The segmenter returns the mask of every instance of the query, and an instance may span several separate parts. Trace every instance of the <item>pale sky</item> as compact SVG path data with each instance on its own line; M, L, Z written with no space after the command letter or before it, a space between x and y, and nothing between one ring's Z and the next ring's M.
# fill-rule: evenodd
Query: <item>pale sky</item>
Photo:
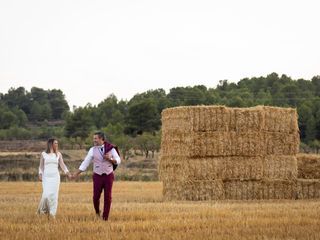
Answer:
M192 0L145 0L53 0L0 0L0 92L6 93L10 87L23 86L29 91L33 85L46 89L61 89L65 94L70 106L83 106L87 103L97 104L113 92L120 99L129 99L135 94L151 89L164 88L167 92L170 88L180 86L191 86L201 84L215 88L220 80L227 79L232 82L236 82L243 78L265 76L272 72L288 75L294 79L302 78L309 79L320 74L320 20L319 16L320 0L268 0L264 1L254 0Z

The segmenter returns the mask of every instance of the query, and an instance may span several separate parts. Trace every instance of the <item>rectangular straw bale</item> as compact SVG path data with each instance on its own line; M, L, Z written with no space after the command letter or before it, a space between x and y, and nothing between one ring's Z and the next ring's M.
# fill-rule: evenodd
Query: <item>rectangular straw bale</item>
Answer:
M262 185L261 181L245 180L226 180L228 181L224 181L225 197L225 199L239 200L252 199L262 199L263 197L263 190L261 186Z
M259 157L247 157L237 156L221 157L193 158L180 156L178 157L161 157L159 164L160 177L164 176L173 180L181 180L185 179L194 180L233 179L255 180L264 179L274 179L293 180L297 178L297 161L295 156L275 155L269 155L271 156Z
M185 163L181 161L163 161L164 158L162 158L159 165L159 176L160 180L165 181L184 181L189 179L190 177L190 171L183 171L187 168Z
M191 131L192 129L191 119L192 117L188 108L184 107L178 107L176 108L169 108L162 111L162 129L166 130L167 131L183 131L181 132L187 131Z
M224 195L223 182L222 180L209 180L207 181L187 181L165 182L163 184L163 195L166 200L215 200L224 199Z
M228 108L224 106L199 106L195 107L187 107L190 112L190 118L192 118L192 129L194 132L215 131L246 131L249 129L252 131L262 131L264 124L264 115L262 107L242 108Z
M199 181L193 180L195 181L190 181L186 182L185 190L186 196L186 200L219 200L224 199L224 195L223 182L222 180L215 180Z
M212 129L214 131L228 131L230 127L230 109L221 106L215 109L215 116L211 116L211 117L215 117L215 124Z
M297 178L298 171L297 166L297 158L293 155L268 155L264 157L263 166L263 177L269 179L278 179L289 180L293 180Z
M226 155L245 156L261 156L265 155L265 151L264 153L265 148L263 140L263 136L260 132L252 131L242 132L238 132L232 131L234 132L229 132L225 138L227 142L229 143L225 146L231 149L231 151L226 151Z
M299 148L300 140L299 135L297 132L295 133L273 132L266 132L264 133L265 137L264 141L265 143L266 155L294 155L298 153L299 152Z
M163 181L163 195L165 200L185 200L183 199L182 198L183 192L183 188L180 187L180 185L176 185L176 183L174 182L167 181Z
M297 197L297 181L295 180L284 180L281 179L277 180L264 180L264 199L296 199Z
M197 158L175 157L161 157L159 164L160 178L162 180L166 179L177 180L203 180L226 179L263 179L263 162L264 162L262 157L242 157L234 156L232 157L219 157Z
M200 111L198 111L199 117L199 127L198 131L204 132L209 130L210 127L208 123L207 125L208 117L207 115L208 109L209 108L204 106L197 109Z
M161 147L161 152L165 155L178 155L194 157L219 156L253 156L276 155L295 155L299 149L299 136L297 133L293 134L286 133L266 132L261 133L256 131L238 132L234 131L224 132L217 131L213 132L190 132L192 133L170 132L164 131L162 136Z
M164 109L162 113L162 129L188 131L192 131L196 132L201 131L246 131L249 129L252 131L261 131L276 132L293 133L298 132L298 128L297 113L296 109L290 108L284 108L263 106L259 106L248 108L230 108L223 106L218 106L205 106L177 107Z
M301 199L305 199L320 198L320 180L318 179L298 179L298 198Z
M236 120L235 125L236 123L234 131L241 131L248 130L246 126L246 115L244 110L239 108L237 108L233 109L233 110Z
M256 199L296 199L296 191L297 189L295 181L275 180L267 180L232 180L224 181L225 197L227 199L243 200Z
M187 157L181 156L161 156L159 163L159 172L160 180L170 179L175 181L180 180L187 180L190 176L190 172L187 166L187 161L188 163ZM188 169L187 170L187 171L184 170Z
M217 130L216 125L217 116L216 115L216 108L211 107L206 111L208 111L206 116L206 120L208 125L208 129L205 131L215 131Z
M190 149L194 141L193 136L187 133L177 132L168 132L164 131L162 134L161 143L161 154L164 156L185 156L189 155Z
M264 141L265 135L258 132L251 131L243 132L238 132L234 131L224 132L217 131L213 132L195 132L187 133L163 131L161 142L161 153L165 156L180 156L199 157L222 156L261 156L265 155L265 145ZM274 145L272 145L272 138L269 136L270 153Z
M211 131L215 131L219 130L222 131L226 131L227 129L227 125L225 121L226 117L224 114L226 108L223 106L199 106L195 107L189 107L190 114L192 126L192 131L197 132Z
M177 179L177 178L181 179L190 180L211 180L218 179L222 176L225 171L225 166L223 158L195 158L175 157L175 162L169 161L163 158L160 159L160 167L164 173L167 169L176 168L175 170L170 172L171 173L166 172L165 174L173 174L180 175L177 177L172 177L172 179Z
M257 180L262 178L263 176L263 158L261 157L248 157L236 156L233 156L229 157L225 157L223 161L221 160L224 164L223 170L220 175L219 177L224 180L229 179L253 179Z
M258 106L258 107L253 108L248 112L250 113L248 119L247 123L248 123L247 129L249 129L252 131L259 131L263 130L263 126L265 125L265 115L262 107Z
M235 122L235 126L231 126L230 130L239 131L249 131L247 130L254 131L260 131L263 129L264 123L264 117L263 108L259 106L258 107L246 108L235 108L231 110L233 113L235 119L234 124Z
M277 132L294 133L298 131L298 123L297 118L298 118L296 109L292 108L286 108L272 107L264 106L265 118L265 123L264 130L273 132Z
M187 165L185 165L185 171L187 171L188 172L189 180L209 180L220 179L223 175L225 168L224 164L223 159L219 158L194 158L192 159L188 159Z
M305 179L320 179L320 154L299 154L297 155L298 165L298 178Z
M232 144L229 132L222 132L218 131L220 132L210 132L202 133L200 137L195 139L194 148L200 148L198 152L194 151L194 154L196 154L199 156L226 156L231 155L231 144ZM199 142L196 140L200 140Z
M264 155L263 149L263 136L258 132L250 132L252 131L244 132L234 132L236 131L224 132L217 131L213 132L195 133L193 134L194 142L192 151L191 156L242 156L259 156Z
M197 106L197 108L191 107L189 107L189 112L191 119L192 127L192 131L200 131L201 127L200 118L201 118L200 114L200 110Z
M223 155L224 137L223 138L224 132L211 132L209 133L201 133L201 137L200 135L199 138L196 138L194 144L194 148L198 145L204 144L203 145L199 147L201 148L200 151L196 152L196 149L194 149L194 154L200 156L219 156ZM200 140L204 140L206 142L200 142Z

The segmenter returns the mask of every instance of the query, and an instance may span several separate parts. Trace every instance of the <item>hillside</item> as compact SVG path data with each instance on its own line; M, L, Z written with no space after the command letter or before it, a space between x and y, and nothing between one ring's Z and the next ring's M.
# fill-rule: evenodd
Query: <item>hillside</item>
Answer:
M0 164L1 168L0 173L0 181L37 181L40 155L40 151L38 152L0 152ZM153 158L146 158L142 156L136 155L128 160L123 161L116 171L116 180L153 181L158 180L157 163L158 165L158 156L157 152ZM80 165L87 153L85 150L61 150L65 163L71 172L75 171ZM79 181L91 181L92 170L92 166L89 166L86 172L81 174ZM66 182L66 177L61 171L61 180Z

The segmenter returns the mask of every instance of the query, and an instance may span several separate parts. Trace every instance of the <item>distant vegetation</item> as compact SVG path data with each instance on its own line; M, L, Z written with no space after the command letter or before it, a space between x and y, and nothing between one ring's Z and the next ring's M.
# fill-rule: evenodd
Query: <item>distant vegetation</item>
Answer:
M158 150L160 144L161 112L164 108L185 105L224 105L232 107L248 107L258 105L265 105L297 108L299 116L299 125L302 144L302 148L320 151L320 76L316 76L309 80L300 79L294 80L285 75L279 76L276 72L264 77L245 78L236 83L232 83L222 79L215 88L208 88L202 85L198 85L191 87L177 87L170 89L168 93L161 89L157 89L137 94L129 100L119 100L115 95L111 94L97 105L88 104L81 107L75 107L71 112L62 90L49 90L33 87L29 93L24 87L12 88L6 93L0 93L0 140L21 139L45 139L51 136L57 136L61 142L79 144L83 147L90 145L92 132L97 129L105 131L109 140L119 145L125 156L133 145L146 154Z

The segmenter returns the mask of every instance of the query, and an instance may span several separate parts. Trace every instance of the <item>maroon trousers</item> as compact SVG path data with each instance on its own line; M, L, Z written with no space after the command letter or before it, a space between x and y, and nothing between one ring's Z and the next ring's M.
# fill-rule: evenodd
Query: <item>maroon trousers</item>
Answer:
M105 174L101 175L94 173L93 174L93 202L96 213L96 214L100 214L100 198L102 191L103 189L104 191L104 208L102 218L103 216L103 220L107 221L108 219L111 205L112 195L112 187L114 179L114 175L113 172L108 175Z

